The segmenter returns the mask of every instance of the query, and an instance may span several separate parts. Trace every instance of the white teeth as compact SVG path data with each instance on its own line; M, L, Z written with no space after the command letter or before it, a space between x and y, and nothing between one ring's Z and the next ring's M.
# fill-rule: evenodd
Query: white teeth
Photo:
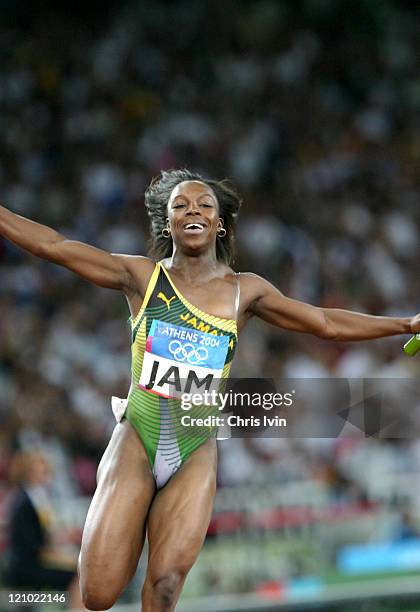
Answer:
M192 223L185 226L185 229L191 229L198 228L203 229L204 226L201 224Z

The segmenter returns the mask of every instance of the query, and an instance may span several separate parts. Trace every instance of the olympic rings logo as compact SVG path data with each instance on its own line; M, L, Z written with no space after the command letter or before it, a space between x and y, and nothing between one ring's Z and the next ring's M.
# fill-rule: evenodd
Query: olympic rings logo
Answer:
M169 344L168 348L170 352L177 361L182 362L187 362L191 365L197 365L201 362L205 361L208 356L208 350L204 347L196 347L191 343L187 343L183 344L178 340L172 340Z

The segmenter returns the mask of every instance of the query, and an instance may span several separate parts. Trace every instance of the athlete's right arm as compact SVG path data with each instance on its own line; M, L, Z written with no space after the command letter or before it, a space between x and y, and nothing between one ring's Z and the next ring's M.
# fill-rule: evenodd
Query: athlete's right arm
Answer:
M136 289L133 278L134 260L145 259L133 256L112 254L98 248L73 240L69 240L64 236L51 228L18 215L0 205L0 235L11 241L18 246L43 259L63 266L89 281L102 287L122 290L127 293L134 293Z

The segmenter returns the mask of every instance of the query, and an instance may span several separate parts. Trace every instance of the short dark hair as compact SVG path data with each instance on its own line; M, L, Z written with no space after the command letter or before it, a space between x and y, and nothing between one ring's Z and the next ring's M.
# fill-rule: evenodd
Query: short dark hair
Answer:
M151 234L150 247L150 254L157 260L168 257L172 254L172 239L163 237L162 230L166 227L167 207L170 196L176 185L185 181L200 181L207 185L213 190L219 205L219 214L223 220L226 233L225 238L217 237L216 242L216 258L228 264L232 263L234 255L234 229L237 217L241 204L241 198L235 190L226 179L221 181L205 178L198 173L183 169L174 169L165 171L152 180L145 193L145 204L150 220L150 230Z

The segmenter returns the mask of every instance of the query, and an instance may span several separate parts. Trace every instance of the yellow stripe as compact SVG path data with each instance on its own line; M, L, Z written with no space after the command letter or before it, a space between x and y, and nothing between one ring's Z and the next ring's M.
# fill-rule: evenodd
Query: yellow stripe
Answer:
M211 325L216 326L226 331L233 333L237 336L237 322L233 319L226 319L206 313L189 302L179 291L171 279L167 270L162 264L158 263L158 264L162 269L178 298L183 302L185 306L198 316Z
M146 308L156 284L159 273L159 263L157 263L151 276L145 293L141 308L135 318L130 317L131 325L133 329L134 329L140 318L144 312Z

